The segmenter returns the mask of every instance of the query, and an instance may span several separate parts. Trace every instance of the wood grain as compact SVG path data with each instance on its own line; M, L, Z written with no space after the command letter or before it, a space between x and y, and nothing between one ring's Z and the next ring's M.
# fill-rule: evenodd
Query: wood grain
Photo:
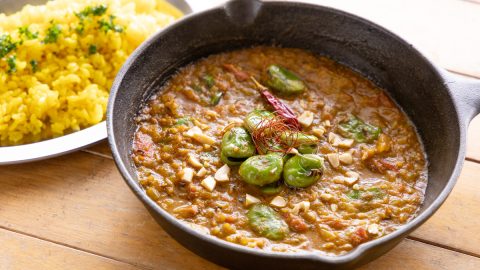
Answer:
M419 242L410 240L404 240L404 241L384 256L360 268L362 270L376 270L380 269L397 270L413 269L418 270L449 270L453 269L470 270L475 270L480 269L480 259L475 257L440 248Z
M477 116L477 117L473 119L468 130L467 141L467 158L480 162L480 116ZM476 90L480 91L480 88Z
M116 169L112 160L83 152L78 152L62 157L26 165L2 167L0 182L2 189L0 196L0 226L28 233L44 239L50 240L148 268L153 268L159 264L167 268L196 269L215 269L214 265L194 255L171 239L153 220L124 183ZM480 171L480 165L468 161L466 167L452 195L436 216L417 232L415 237L443 245L447 245L479 255L480 251L475 245L480 241L480 227L475 227L473 223L466 222L472 215L479 215L480 203L475 194L479 192L480 186L476 185L476 176Z
M138 268L128 264L102 257L41 240L4 230L0 230L0 269L7 270L16 270L33 269L40 270L63 269L75 270L78 269L96 269L109 270L118 269L133 270Z
M349 0L340 1L334 0L302 0L302 1L325 5L347 11L366 18L381 25L402 37L424 53L435 62L444 68L472 76L480 77L480 35L476 34L480 26L480 7L479 3L455 0L407 0L399 1L365 0L361 1Z
M158 226L124 183L111 160L111 154L107 143L104 141L88 149L62 157L30 164L0 167L0 269L222 269L217 266L197 256L179 245ZM468 135L467 158L478 163L468 161L453 192L437 213L413 234L411 238L423 241L406 240L389 253L360 269L416 269L427 270L458 269L467 270L480 269L480 226L476 226L480 215L480 187L478 183L480 172L480 116L471 123ZM397 1L367 0L362 1L308 0L308 1L340 8L368 18L399 34L424 52L443 67L457 72L480 77L480 35L476 34L480 28L480 6L477 0L464 1L454 0Z
M480 226L478 226L478 222L480 215L480 186L478 177L480 174L480 164L471 162L466 162L458 182L450 196L434 216L412 234L415 237L434 243L460 250L473 254L480 255Z
M214 265L196 256L176 243L157 225L120 177L112 160L81 152L77 152L66 156L31 164L1 167L0 184L2 188L0 195L0 226L37 236L37 237L77 247L83 250L150 268L160 265L166 268L199 269L215 269Z

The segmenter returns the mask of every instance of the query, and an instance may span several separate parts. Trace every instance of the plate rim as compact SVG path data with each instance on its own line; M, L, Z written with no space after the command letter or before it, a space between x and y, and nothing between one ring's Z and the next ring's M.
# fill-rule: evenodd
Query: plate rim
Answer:
M61 136L33 143L11 146L0 146L0 166L5 165L17 164L31 162L63 155L85 148L106 139L107 137L107 133L106 120L103 121L92 126ZM192 13L192 9L187 0L165 0L168 2L179 10L185 15ZM26 4L30 1L11 1L2 4L7 4L13 2ZM162 31L163 29L158 30L154 35L158 32ZM110 86L109 93L112 91ZM2 5L0 1L0 8Z

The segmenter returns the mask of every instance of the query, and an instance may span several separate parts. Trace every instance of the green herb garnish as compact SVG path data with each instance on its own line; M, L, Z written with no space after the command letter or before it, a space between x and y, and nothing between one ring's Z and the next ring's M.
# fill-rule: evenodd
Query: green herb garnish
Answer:
M373 187L368 189L364 191L356 190L352 190L346 194L349 198L357 200L360 199L368 200L375 199L381 199L385 196L385 192L381 189L377 187Z
M2 35L0 35L0 58L2 58L12 51L16 49L18 43L13 41L10 35L4 34Z
M190 121L190 117L185 117L181 118L177 119L177 120L175 124L175 126L183 125L187 125L189 124L191 120Z
M213 106L217 105L220 101L223 95L223 92L218 92L214 93L211 97L210 102L210 104Z
M351 138L360 143L365 142L370 143L377 139L381 132L381 128L366 123L357 117L352 114L347 121L341 123L338 127L338 131L343 137Z
M97 52L97 46L92 44L92 45L89 46L88 50L90 55L98 53Z
M79 25L75 28L75 31L79 34L83 34L85 27L85 25L83 21L81 21Z
M53 21L52 20L51 25L47 30L46 36L45 37L43 41L46 44L53 43L57 41L60 34L61 34L62 30L60 25L58 24L53 23Z
M210 88L214 86L215 82L214 77L208 74L202 77L202 79L205 83L208 88Z
M29 30L29 26L23 26L18 29L20 36L24 36L27 40L30 40L38 38L38 34L40 33L36 32L34 33Z
M38 69L38 62L36 60L32 60L31 59L30 64L32 68L32 72L36 72Z
M106 5L100 5L96 6L91 6L87 7L81 11L74 14L81 20L82 20L91 15L96 16L101 16L105 14L108 8L108 6Z
M360 199L361 192L358 190L351 190L348 194L347 192L347 196L352 199Z
M8 73L10 74L14 72L16 72L17 68L16 70L16 57L17 56L13 55L11 56L6 59L9 69L8 68Z
M119 33L123 32L123 27L122 27L119 25L115 25L114 22L115 17L116 16L110 15L108 21L103 19L102 19L98 21L99 27L99 29L103 30L106 33L111 30Z

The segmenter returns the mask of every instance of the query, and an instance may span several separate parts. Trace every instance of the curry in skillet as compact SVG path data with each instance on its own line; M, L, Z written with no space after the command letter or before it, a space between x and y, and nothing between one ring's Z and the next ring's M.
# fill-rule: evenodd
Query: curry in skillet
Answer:
M333 255L348 252L360 244L386 235L415 217L422 202L427 181L426 158L420 141L414 127L399 107L382 90L358 74L332 61L303 50L272 47L255 47L209 56L180 69L143 107L136 119L137 127L133 146L132 157L136 165L139 181L149 197L174 216L209 234L233 243L258 249L293 252L303 250L318 251Z

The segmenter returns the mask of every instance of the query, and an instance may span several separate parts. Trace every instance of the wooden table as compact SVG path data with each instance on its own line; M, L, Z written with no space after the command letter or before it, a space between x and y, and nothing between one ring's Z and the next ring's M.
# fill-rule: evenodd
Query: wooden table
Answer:
M219 267L195 255L178 244L158 226L124 183L114 165L106 141L94 147L61 157L30 164L0 167L0 269L219 269ZM473 121L469 131L467 160L457 185L446 202L432 218L388 254L361 268L363 269L480 269L480 146L480 117ZM342 8L369 18L391 29L412 42L443 66L453 72L480 77L480 1L445 0L411 1L397 0L332 1L327 0L317 2Z

